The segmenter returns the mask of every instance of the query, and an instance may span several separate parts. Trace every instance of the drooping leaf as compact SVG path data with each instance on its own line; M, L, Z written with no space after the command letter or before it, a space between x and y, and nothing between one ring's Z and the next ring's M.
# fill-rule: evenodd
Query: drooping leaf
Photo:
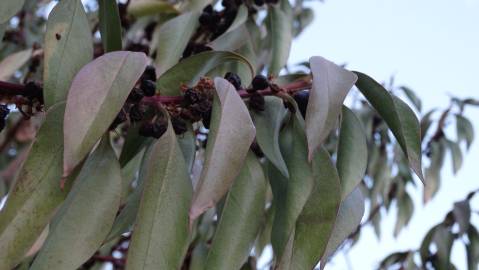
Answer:
M205 269L239 269L247 259L260 227L263 218L266 190L266 180L261 166L254 154L250 151L247 156L245 163L238 177L235 181L227 195L211 246L208 256Z
M145 151L142 150L135 155L125 166L121 168L122 187L121 204L124 204L128 196L132 193L132 189L137 187L135 182L138 178L139 170ZM133 182L135 185L133 186Z
M190 211L190 222L194 220L205 211L209 208L213 207L226 193L239 173L255 135L255 129L247 109L244 103L233 86L227 81L221 78L215 78L215 85L216 91L214 99L210 130L206 151L204 166L197 184Z
M0 80L7 80L19 69L26 64L31 57L32 55L32 49L27 49L9 55L3 59L0 63Z
M79 267L92 256L101 245L110 230L120 204L121 190L121 180L120 167L114 152L110 145L108 138L104 138L99 146L86 161L70 193L54 218L46 241L36 258L31 269L75 269Z
M115 117L121 109L131 90L144 71L147 63L147 58L143 53L129 52L116 52L108 53L96 59L83 67L74 78L68 95L65 112L64 137L64 176L67 176L76 165L85 157L101 136L108 128Z
M169 122L167 132L152 146L151 155L148 161L143 193L135 227L129 248L126 269L180 269L189 243L188 218L188 211L192 194L192 186L183 155L176 138L173 128Z
M453 169L454 174L458 174L457 173L461 167L463 162L463 158L461 149L458 143L455 142L447 139L446 142L451 154Z
M2 0L2 2L0 5L0 24L6 23L7 22L23 7L25 0Z
M430 146L431 150L430 151L430 156L431 161L429 166L426 170L425 176L426 181L426 185L424 189L423 201L426 203L435 195L439 188L441 179L440 178L440 172L443 166L446 147L444 139L437 141L433 141Z
M172 67L176 65L181 58L184 51L191 37L194 33L197 27L199 14L198 12L188 12L174 18L161 25L155 32L153 36L157 44L156 51L156 57L155 61L157 68L157 75L160 76Z
M478 269L479 261L479 234L477 230L474 226L469 226L468 233L467 233L469 241L469 242L470 243L466 244L466 249L468 270L476 270Z
M178 141L181 149L184 156L187 167L189 172L190 172L193 166L195 158L196 152L196 139L195 137L193 128L191 124L188 124L188 131L178 136Z
M362 180L366 172L368 158L366 137L364 129L360 121L350 109L343 105L337 155L337 167L341 184L341 198L345 199L348 194L353 191Z
M437 258L437 264L436 269L444 270L451 269L451 251L454 238L452 233L444 224L440 224L436 229L432 240L436 246L437 252L436 250Z
M68 193L69 185L65 186L64 190L59 189L59 180L62 174L62 155L63 151L62 140L63 136L62 129L63 115L65 104L60 103L51 108L47 113L46 119L39 130L36 137L22 166L4 207L0 213L0 269L12 269L23 257L44 229L49 222L54 211L63 201Z
M159 14L162 13L176 13L180 12L175 8L175 6L170 3L166 1L148 0L134 0L129 3L127 10L128 13L136 17L139 17Z
M357 188L347 196L345 200L343 200L340 206L333 230L330 238L328 242L326 250L322 256L321 261L321 269L324 269L327 261L333 254L345 239L355 231L357 227L360 223L364 212L364 199L359 188Z
M346 96L358 78L354 73L350 72L319 56L315 56L310 59L311 70L313 77L313 84L311 89L305 117L306 125L306 134L308 142L308 155L310 161L314 152L323 142L338 122L338 118L341 112L342 105Z
M269 67L268 73L277 76L279 72L287 63L289 57L293 35L292 30L293 24L292 9L288 1L283 0L280 5L276 5L270 6L268 19L269 21L269 31L271 51L271 61Z
M212 48L217 51L234 51L240 48L250 39L248 31L246 26L242 25L237 28L231 31L225 33L208 44Z
M280 98L271 96L272 97L265 97L265 110L260 112L252 110L250 112L256 128L256 139L258 144L265 155L268 159L285 177L289 177L288 169L281 153L279 145L279 135L282 124L287 112Z
M471 145L473 140L474 140L474 131L472 123L468 119L463 116L459 114L456 114L456 128L457 132L458 142L466 141L466 146L468 150L470 146Z
M210 52L205 52L194 55L185 59L168 70L157 80L157 87L161 95L170 96L176 96L181 95L180 87L182 83L190 85L198 81L201 76L203 76L211 70L220 65L229 62L239 62L248 67L251 73L249 78L242 78L243 81L251 81L254 75L254 69L250 63L242 56L235 53L223 51L208 51Z
M432 109L423 116L420 121L421 138L421 142L423 140L432 123L432 119L431 118L432 114L436 111L436 109Z
M464 201L455 202L454 204L453 213L455 220L459 226L459 234L462 234L467 232L469 228L470 224L471 210L470 205L468 200L462 200Z
M53 9L48 18L45 36L44 52L43 93L45 104L47 108L58 102L66 100L67 95L72 81L78 71L93 58L93 42L88 19L80 0L75 0L71 1L60 1Z
M430 255L430 251L429 248L432 242L435 232L440 225L436 225L429 230L423 239L420 246L419 252L423 266L425 266L427 262Z
M119 159L120 165L122 168L133 158L148 145L152 142L152 138L144 137L139 134L139 129L140 125L134 125L129 127L120 155Z
M330 159L328 152L322 147L314 156L312 163L315 185L313 190L306 203L296 223L291 263L289 269L313 269L317 264L326 248L329 239L333 229L341 200L340 179L337 171Z
M397 237L402 229L408 224L411 218L414 211L414 204L411 198L408 193L404 193L398 200L398 211L397 218L394 230L394 236Z
M409 99L419 112L421 111L422 107L422 103L420 99L413 90L405 86L403 86L399 88L404 92L408 99Z
M298 111L295 115L291 115L289 120L280 135L280 146L281 152L286 162L289 174L289 179L283 176L279 171L274 168L269 168L270 176L269 178L273 194L273 204L275 208L271 238L274 253L277 258L285 258L292 255L284 254L289 240L293 235L296 222L313 189L315 183L312 168L306 156L307 148L306 137L304 131L304 121Z
M424 183L425 182L421 165L421 140L419 123L417 117L409 106L399 99L389 94L389 92L381 85L368 76L359 72L354 72L359 76L356 85L361 92L385 121L391 130L407 158L412 169L421 180Z
M99 26L103 47L106 52L118 51L122 49L122 44L121 33L122 29L118 6L116 0L98 0L99 12Z

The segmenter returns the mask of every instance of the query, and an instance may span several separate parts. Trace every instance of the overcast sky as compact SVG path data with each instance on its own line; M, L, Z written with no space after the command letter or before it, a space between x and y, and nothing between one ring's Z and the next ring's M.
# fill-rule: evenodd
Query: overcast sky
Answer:
M326 0L324 4L314 0L313 6L316 17L314 22L293 45L290 61L292 63L303 61L314 55L320 55L339 64L346 63L349 69L361 71L370 75L380 81L388 80L394 74L397 85L407 85L416 91L423 101L423 105L426 110L436 107L445 108L449 103L448 94L463 97L473 96L479 99L479 90L476 82L479 76L479 0ZM391 252L406 249L417 249L423 237L429 228L441 221L454 202L463 199L470 190L479 188L477 168L479 157L479 143L475 142L466 156L462 169L456 176L452 175L451 162L449 158L445 161L442 186L434 200L425 206L422 205L422 188L411 192L416 203L416 211L409 226L395 240L392 236L396 212L391 210L389 217L384 221L383 239L378 240L374 235L371 228L364 230L360 241L348 255L352 267L348 268L344 255L339 253L326 269L352 269L357 270L374 269L382 258ZM464 249L457 244L453 250L453 261L459 269L466 269ZM466 109L466 114L475 124L479 118L479 109ZM479 210L479 200L473 200L472 209ZM473 221L479 227L479 218Z

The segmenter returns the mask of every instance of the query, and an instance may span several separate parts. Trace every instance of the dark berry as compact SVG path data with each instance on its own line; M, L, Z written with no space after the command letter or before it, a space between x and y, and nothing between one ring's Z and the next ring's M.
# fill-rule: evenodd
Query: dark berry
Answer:
M296 93L293 97L297 104L303 118L305 118L306 110L308 104L309 98L309 91L305 90L304 90Z
M146 79L141 81L141 85L140 87L143 92L144 95L150 97L155 95L156 91L156 84L152 80L148 80Z
M237 89L235 90L240 90L242 88L241 85L241 78L236 74L231 72L227 72L224 77L227 80Z
M210 4L206 6L203 10L204 13L212 14L214 11L213 6Z
M0 104L0 118L4 119L8 114L9 114L10 110L8 107L8 105L4 104Z
M148 80L155 81L156 81L157 78L156 71L155 67L151 65L148 65L145 70L143 74L143 78Z
M167 130L167 126L166 123L159 121L158 121L153 124L152 137L156 138L157 139L161 137L166 131Z
M213 17L211 13L208 13L204 12L200 15L199 20L200 24L204 26L210 26L213 22Z
M253 78L252 83L252 88L255 90L262 90L266 89L269 85L269 81L268 80L265 76L261 75L257 75Z
M180 135L184 133L188 130L186 122L182 119L178 117L172 117L171 121L172 123L173 129L174 127L175 134Z
M137 88L133 88L133 89L130 93L127 99L127 101L134 103L137 103L141 101L144 96L143 91L141 89Z
M261 94L257 93L253 93L251 96L249 102L249 108L257 111L264 111L265 107L265 100L263 96Z
M264 0L254 0L255 5L260 6L264 5Z
M185 92L183 98L183 104L184 106L188 106L194 104L198 102L200 98L199 93L192 89L193 88L188 88Z
M143 123L139 128L139 135L143 136L144 137L151 137L153 133L153 128L154 124L152 123L146 122L148 123Z
M129 117L130 115L130 120L133 122L138 122L142 120L144 116L144 112L143 111L141 107L140 109L140 105L136 104L130 108Z
M156 22L152 22L150 23L146 26L144 30L145 36L145 38L149 41L151 41L153 34L155 28L157 24Z
M117 128L118 126L119 125L127 120L127 116L124 110L121 110L111 124L109 129L112 130Z
M162 122L158 122L152 123L146 122L141 125L139 129L139 134L144 137L153 137L158 139L159 138L164 134L167 129L167 125L166 124Z
M37 99L41 101L43 101L43 90L41 86L40 86L36 83L32 81L30 81L25 84L25 92L27 93L27 97L31 99Z

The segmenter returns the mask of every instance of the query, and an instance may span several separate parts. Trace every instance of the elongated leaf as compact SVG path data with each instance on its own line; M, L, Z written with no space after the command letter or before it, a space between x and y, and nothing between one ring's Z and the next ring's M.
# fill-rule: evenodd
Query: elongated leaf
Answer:
M338 213L332 233L328 242L326 250L322 256L321 261L321 269L324 269L327 261L331 256L337 249L345 239L355 231L357 227L360 223L364 212L364 199L359 188L357 188L352 192L350 193L346 199L342 201Z
M144 137L139 134L139 129L140 125L134 125L129 127L121 153L119 159L120 165L122 168L133 158L148 145L152 142L152 138Z
M143 53L129 52L112 52L104 55L96 59L83 67L75 77L72 84L68 95L65 112L64 139L64 176L67 176L71 171L88 153L108 127L122 107L127 98L129 93L145 69L147 62L147 58Z
M197 27L199 14L197 11L192 13L186 13L176 17L162 24L154 34L153 38L157 41L156 55L157 75L160 76L166 71L178 63L191 37L194 33Z
M441 179L440 175L440 171L442 168L444 162L444 158L446 149L446 145L444 140L438 140L440 141L435 141L431 143L431 161L429 166L426 170L426 185L424 189L423 196L423 200L425 204L427 202L435 195L439 188Z
M190 211L190 222L194 220L205 211L215 205L226 193L239 173L255 135L255 129L247 109L244 103L233 86L227 81L221 78L215 78L215 85L216 91L213 106L210 133L206 150L204 166L195 191Z
M71 1L60 1L54 8L48 17L47 28L45 35L44 56L44 71L43 75L44 83L43 85L44 89L43 93L45 102L47 108L58 102L66 100L67 94L74 77L79 70L93 58L93 42L88 19L80 0L75 0Z
M157 87L162 95L173 96L181 95L180 87L182 83L190 85L198 81L201 76L203 76L211 70L220 65L229 62L239 62L247 66L251 73L249 78L242 78L243 81L251 81L251 80L255 73L254 69L250 63L245 58L238 54L224 51L208 51L210 52L205 52L189 57L177 64L164 73L157 81Z
M118 6L116 0L98 0L99 10L99 25L100 31L103 47L106 52L118 51L122 49L121 28L121 23Z
M9 55L0 62L0 80L7 80L19 69L26 64L31 57L32 55L32 49L25 49L27 50L20 51Z
M234 183L226 198L218 225L212 243L211 248L209 252L205 269L239 269L247 259L263 219L266 190L266 180L261 166L257 159L252 152L249 152L244 165L238 177Z
M12 188L5 206L0 213L0 269L12 269L23 257L47 225L54 211L65 198L68 193L69 185L65 186L63 192L59 187L59 180L62 174L62 160L63 147L61 143L62 139L62 127L64 107L64 102L54 106L48 111L46 119L39 130L35 140Z
M183 134L178 136L178 141L181 149L184 156L187 167L189 172L190 172L193 166L195 158L196 150L196 141L193 128L191 124L189 124L188 127L188 131Z
M256 139L261 149L265 155L271 162L285 177L289 177L288 169L281 153L279 145L279 135L282 124L286 114L286 110L281 99L279 97L265 97L265 110L261 112L253 111L255 110L250 111L254 123L256 128Z
M355 72L358 76L357 87L377 111L385 121L397 140L407 158L412 169L424 184L424 178L421 165L421 142L419 122L413 111L404 102L397 98L390 95L386 89L367 75L359 72Z
M134 0L129 3L127 10L128 13L136 17L148 16L163 13L178 13L179 11L173 5L166 1L150 0Z
M325 250L329 239L333 229L341 200L340 179L327 151L324 149L320 149L313 159L312 163L315 182L315 186L304 207L296 223L295 234L291 263L289 269L312 269L316 266Z
M419 112L421 111L422 107L422 103L421 101L414 91L407 87L403 86L399 88L404 92L408 99L409 99Z
M397 237L402 229L403 228L408 224L411 218L414 211L414 204L411 198L408 193L404 193L404 195L399 199L398 200L398 212L397 219L394 230L394 236Z
M467 232L469 228L470 224L471 210L470 205L468 200L465 200L454 203L453 213L455 220L459 226L459 234L462 234Z
M0 24L6 23L7 22L23 7L25 0L2 0L2 2L0 5Z
M474 139L474 130L471 122L466 118L461 115L457 114L456 117L456 128L457 132L458 142L464 141L465 139L467 148L468 150L471 144Z
M270 6L269 12L269 18L270 44L272 52L270 65L268 70L269 74L277 76L279 72L287 63L289 56L292 42L293 34L292 32L293 20L291 7L288 1L281 1L283 5L278 5Z
M469 242L466 246L467 262L468 266L467 270L476 270L478 269L479 261L479 234L476 228L472 226L470 226L468 230L468 236Z
M444 270L453 269L451 266L451 254L452 246L454 239L452 232L443 224L441 224L436 229L432 240L436 246L437 252L437 263L436 267L440 270Z
M450 151L452 159L453 170L454 174L457 174L462 165L463 159L462 152L458 143L455 142L450 140L446 140L446 143Z
M288 241L294 232L296 222L313 189L315 181L312 169L306 155L307 149L307 145L304 130L304 123L299 111L296 115L292 115L289 121L280 134L280 144L281 150L289 171L289 179L284 177L275 168L270 168L270 179L273 195L273 204L275 207L275 213L272 230L271 239L274 252L278 258L282 258L287 246Z
M247 42L250 37L246 26L242 25L234 30L225 33L208 44L212 48L217 51L225 51L227 50L234 51L240 48Z
M313 83L306 111L306 134L308 142L308 152L309 160L311 160L313 153L323 142L337 123L339 115L345 98L356 81L358 77L354 74L319 56L315 56L310 59L311 70L313 77Z
M79 267L92 256L101 245L110 230L120 204L121 190L121 180L120 167L113 150L110 145L108 138L104 138L100 145L87 160L80 173L76 182L67 198L55 217L45 244L36 258L31 269L75 269Z
M350 109L343 105L337 156L337 167L341 184L341 198L345 199L349 193L353 191L362 180L366 172L368 158L366 137L364 129L360 121Z
M153 146L148 162L143 194L133 235L128 254L127 269L180 269L189 243L188 220L188 211L192 194L192 186L183 156L170 122L167 131Z
M423 140L432 123L432 118L431 120L432 115L436 110L437 109L432 109L423 116L420 121L421 138L421 142Z

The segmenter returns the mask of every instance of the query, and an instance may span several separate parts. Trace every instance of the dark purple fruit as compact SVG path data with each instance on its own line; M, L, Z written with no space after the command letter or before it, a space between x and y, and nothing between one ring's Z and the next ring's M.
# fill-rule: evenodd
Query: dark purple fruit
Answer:
M303 118L305 118L306 110L308 104L309 98L309 92L308 90L304 90L296 93L293 97L297 104Z
M141 89L137 88L133 88L133 89L130 93L127 99L127 101L134 103L137 103L141 101L144 96L143 91Z
M184 106L188 106L196 103L199 101L200 97L199 93L192 89L193 88L188 88L185 92L183 98L183 104Z
M253 78L252 82L252 86L253 90L263 90L269 87L269 83L268 79L265 76L261 75L257 75Z
M186 122L182 119L178 117L172 117L171 121L172 123L173 128L175 132L175 134L180 135L184 133L188 130Z
M129 117L130 115L130 120L133 122L138 122L142 120L144 116L144 112L143 111L140 107L140 105L136 104L130 108Z
M236 90L240 90L242 88L241 85L241 78L236 74L231 72L227 72L224 77L227 80L234 86Z
M167 130L167 126L166 124L162 122L158 122L152 123L146 122L141 125L139 129L139 134L144 137L153 137L157 139L161 137L166 131Z
M214 12L213 6L210 4L206 6L203 10L204 13L211 14Z
M156 84L152 80L148 80L146 79L141 81L141 85L140 87L143 92L144 95L150 97L155 95L156 91Z
M150 65L148 65L145 70L143 74L143 78L148 80L155 81L156 81L157 78L156 74L156 70L154 66Z
M254 110L257 111L264 111L265 107L265 100L263 96L261 94L257 93L253 93L250 98L249 103L249 108Z

